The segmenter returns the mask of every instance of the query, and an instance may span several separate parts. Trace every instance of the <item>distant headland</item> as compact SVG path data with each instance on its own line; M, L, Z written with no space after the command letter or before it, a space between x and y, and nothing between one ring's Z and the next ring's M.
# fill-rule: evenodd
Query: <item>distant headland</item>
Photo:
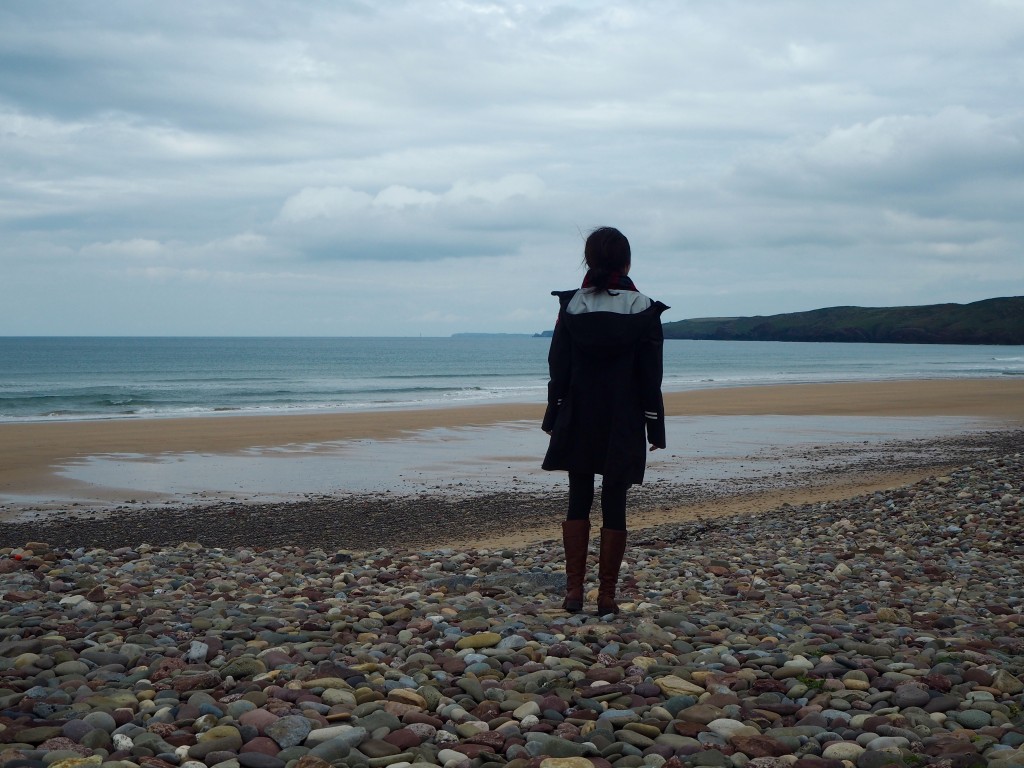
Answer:
M1024 296L989 299L966 304L955 303L915 306L876 308L845 306L767 316L698 318L664 323L665 339L783 341L1018 345L1024 344Z
M1024 296L988 299L966 304L953 303L913 306L879 308L844 306L766 316L696 318L664 323L665 339L887 343L1024 345ZM532 334L533 338L551 338L553 330ZM455 334L459 336L493 336L517 334Z

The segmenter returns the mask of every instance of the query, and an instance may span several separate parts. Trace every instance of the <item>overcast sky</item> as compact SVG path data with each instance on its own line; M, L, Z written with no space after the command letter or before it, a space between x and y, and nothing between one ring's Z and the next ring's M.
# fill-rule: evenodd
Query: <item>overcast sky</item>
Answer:
M0 3L0 335L445 335L461 331L534 332L552 327L557 304L548 292L579 285L583 236L596 225L616 225L631 239L637 288L672 306L664 320L789 312L838 305L882 306L961 302L1024 292L1024 0L886 0L465 2L436 0L175 2L33 0Z

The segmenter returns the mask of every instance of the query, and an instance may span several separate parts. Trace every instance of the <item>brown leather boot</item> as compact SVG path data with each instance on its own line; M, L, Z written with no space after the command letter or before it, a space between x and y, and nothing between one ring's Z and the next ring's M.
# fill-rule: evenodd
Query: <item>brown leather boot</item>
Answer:
M573 613L581 612L583 608L584 583L589 545L590 524L589 520L567 520L562 523L563 542L565 553L567 588L562 607L566 610Z
M614 614L619 613L619 608L615 601L615 595L621 563L624 555L627 539L627 531L601 528L599 571L599 587L597 611L599 615Z

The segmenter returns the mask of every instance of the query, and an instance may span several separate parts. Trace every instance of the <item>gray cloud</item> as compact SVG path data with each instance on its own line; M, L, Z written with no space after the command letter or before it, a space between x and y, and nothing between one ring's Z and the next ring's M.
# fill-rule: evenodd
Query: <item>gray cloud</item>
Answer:
M550 290L578 282L582 231L607 222L621 227L633 240L639 286L674 306L669 318L793 311L831 304L894 304L966 300L1023 293L1024 112L1018 105L1024 6L1016 0L965 0L943 4L873 0L846 7L803 0L775 3L575 2L231 2L174 6L115 1L97 5L46 1L0 6L0 297L0 333L448 333L461 330L535 331L551 325Z

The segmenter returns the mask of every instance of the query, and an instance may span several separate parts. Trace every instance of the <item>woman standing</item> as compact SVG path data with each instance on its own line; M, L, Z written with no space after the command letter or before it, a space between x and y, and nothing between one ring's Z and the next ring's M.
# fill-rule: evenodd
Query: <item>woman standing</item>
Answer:
M603 475L601 491L602 524L600 541L598 614L618 613L615 592L627 537L625 510L628 487L643 482L648 442L651 450L665 447L664 407L661 391L663 337L660 316L669 307L638 292L628 275L631 262L630 242L618 229L602 227L591 232L585 244L586 275L580 290L552 293L560 299L560 309L549 352L548 403L542 427L552 437L542 466L546 470L566 470L569 475L569 504L563 534L566 562L567 588L563 607L570 612L582 611L595 474Z

